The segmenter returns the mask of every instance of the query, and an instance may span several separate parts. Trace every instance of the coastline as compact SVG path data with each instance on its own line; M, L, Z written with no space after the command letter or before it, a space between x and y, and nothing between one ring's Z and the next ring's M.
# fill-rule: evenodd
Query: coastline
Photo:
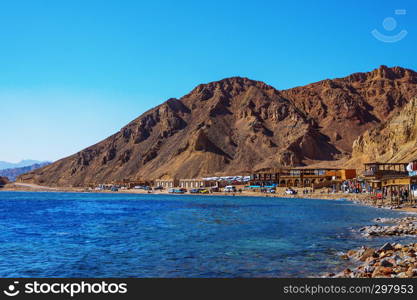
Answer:
M285 188L277 188L277 193L271 194L250 191L234 192L236 193L226 192L219 192L207 194L194 194L190 193L178 194L174 194L180 196L227 196L231 197L235 196L244 197L255 197L278 198L286 199L297 198L316 200L336 200L345 199L352 202L367 206L372 206L377 208L390 209L411 213L417 213L417 207L406 206L398 207L392 207L387 204L374 206L369 200L369 194L356 194L337 192L339 193L328 193L324 191L326 189L318 190L314 193L304 194L302 192L302 188L295 188L293 189L299 192L295 195L288 195L284 194ZM92 190L87 188L75 187L50 187L31 184L9 183L0 189L0 191L6 191L11 192L15 191L30 192L55 192L78 193L90 193L113 194L140 194L163 195L172 195L166 190L149 192L144 190L136 189L118 190L120 191L115 192L107 190Z
M417 230L417 208L408 206L396 207L392 207L387 204L374 206L367 194L324 193L325 190L319 190L314 193L307 194L303 194L300 188L297 195L284 195L285 188L278 188L276 194L268 194L257 192L244 191L235 193L227 193L221 192L209 194L174 194L180 196L227 196L275 198L288 199L295 198L299 198L315 200L335 200L344 199L360 205L384 209L389 209L406 213L411 217L406 217L398 218L396 225L392 226L372 225L363 227L371 227L380 226L376 228L383 234L373 237L384 236L384 231L386 228L399 232L396 234L386 234L385 236L391 236L393 240L392 244L384 244L379 248L370 248L365 245L358 249L352 249L341 255L341 259L351 262L354 267L351 269L347 268L337 274L331 273L319 274L315 277L324 277L335 278L346 277L350 278L365 277L370 278L383 277L387 278L397 277L406 278L417 277L417 243L405 245L398 244L396 237L404 236L409 233L403 230L404 221ZM127 190L120 190L117 192L92 190L84 188L61 188L41 186L29 184L20 184L10 183L0 190L6 192L50 192L55 193L59 192L74 193L120 194L136 194L169 195L168 191L154 191L150 193L148 191L131 189ZM369 220L369 224L375 224L375 220ZM412 218L413 222L407 221L407 218ZM363 234L360 229L357 234ZM415 236L415 230L410 236Z

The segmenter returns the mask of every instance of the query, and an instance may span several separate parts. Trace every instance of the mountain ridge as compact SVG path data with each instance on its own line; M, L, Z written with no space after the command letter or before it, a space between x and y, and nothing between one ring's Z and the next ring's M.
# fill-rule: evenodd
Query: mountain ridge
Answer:
M19 162L15 163L13 163L5 161L0 161L0 170L8 169L13 168L17 168L29 166L35 164L39 164L48 162L46 161L41 161L28 159L24 159Z
M40 162L42 163L37 163L27 166L12 168L4 169L0 170L0 176L6 177L11 181L15 181L18 176L37 169L41 168L50 164L52 164L49 162Z
M409 162L417 159L417 95L416 98L412 99L403 109L395 114L384 123L372 129L368 130L354 141L352 157L347 163L358 167L365 162Z
M124 180L155 179L163 176L189 178L212 175L247 173L266 168L309 165L321 162L333 162L348 158L352 155L354 141L365 132L374 128L399 111L417 94L417 73L408 69L382 66L368 73L355 73L344 78L328 79L300 87L280 91L263 82L241 77L231 77L197 86L181 98L171 98L130 122L118 132L100 142L44 168L20 176L18 180L52 186L78 186Z

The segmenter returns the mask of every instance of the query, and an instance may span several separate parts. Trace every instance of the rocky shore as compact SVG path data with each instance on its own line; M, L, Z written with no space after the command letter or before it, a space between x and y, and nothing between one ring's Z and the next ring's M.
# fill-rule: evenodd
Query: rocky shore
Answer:
M398 243L394 244L387 243L378 249L363 247L357 250L349 250L346 254L342 255L342 259L350 260L354 263L360 265L352 269L348 268L337 274L327 274L326 277L339 278L417 278L417 260L416 256L417 248L417 243L404 245Z
M359 249L350 250L340 256L342 259L350 261L354 267L346 269L336 274L332 273L327 274L325 277L338 278L417 278L417 243L403 245L399 243L387 243L378 249L363 246ZM373 220L376 224L363 227L356 231L366 237L409 236L417 236L417 216L409 216L400 218L378 218Z
M358 230L362 235L367 237L372 236L394 236L413 235L417 235L417 217L411 216L403 218L379 218L374 220L375 222L389 224L393 225L372 225L363 227Z

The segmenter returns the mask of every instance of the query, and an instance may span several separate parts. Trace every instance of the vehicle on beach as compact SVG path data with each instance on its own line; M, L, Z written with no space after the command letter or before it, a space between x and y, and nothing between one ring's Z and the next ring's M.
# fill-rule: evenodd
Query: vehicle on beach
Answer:
M233 186L227 186L224 188L224 192L236 192L236 188Z
M175 194L184 194L186 191L186 189L180 188L181 189L172 188L167 192Z
M148 186L135 186L134 189L140 189L148 191L152 189Z
M113 192L118 192L119 189L116 187L112 187L111 190Z
M298 192L290 188L288 188L285 190L285 194L292 195L296 195L297 193Z
M153 189L155 190L161 190L165 189L161 186L158 186Z
M206 189L201 189L200 188L199 193L203 194L207 194L210 192Z
M200 189L190 189L189 192L192 193L200 193Z

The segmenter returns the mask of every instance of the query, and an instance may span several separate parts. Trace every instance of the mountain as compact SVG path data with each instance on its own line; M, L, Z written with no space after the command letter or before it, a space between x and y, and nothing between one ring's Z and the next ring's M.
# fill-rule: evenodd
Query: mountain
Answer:
M340 164L351 157L353 142L364 133L380 125L397 113L417 94L417 75L414 71L398 67L390 68L382 66L372 72L352 74L348 77L322 81L302 87L279 91L262 82L238 77L234 77L199 85L188 94L179 99L171 99L148 111L108 138L71 156L38 170L20 176L18 180L52 186L78 186L123 180L154 179L164 176L186 178L226 174L241 174L272 167L319 164L324 163Z
M301 109L318 123L322 133L330 137L330 142L342 152L349 154L352 150L353 141L364 132L384 122L417 95L417 73L411 70L398 67L390 68L383 66L369 73L356 73L344 78L322 81L305 86L291 89L282 92L285 97L294 101L295 105Z
M27 166L15 168L12 168L0 170L0 176L4 176L8 178L11 181L15 181L18 176L37 169L41 168L50 164L50 162L43 162L41 163L37 163Z
M9 181L7 177L1 177L0 175L0 188L7 184Z
M352 157L348 164L360 167L365 162L409 162L417 159L417 94L416 97L407 104L404 109L396 113L384 123L372 129L368 130L362 135L354 141Z
M44 163L45 162L34 160L23 160L17 163L13 163L2 161L0 161L0 170L8 169L13 168L17 168L30 166L36 164Z

